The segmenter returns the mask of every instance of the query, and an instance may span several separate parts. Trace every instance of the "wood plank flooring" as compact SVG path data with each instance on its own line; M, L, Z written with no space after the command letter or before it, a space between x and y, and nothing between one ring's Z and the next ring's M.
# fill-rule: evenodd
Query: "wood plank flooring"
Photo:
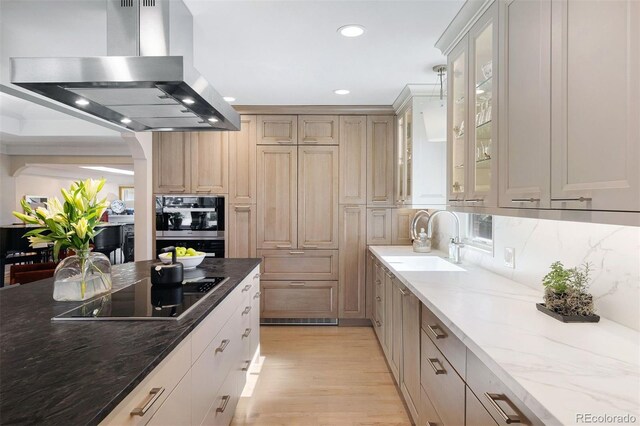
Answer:
M236 410L232 425L412 425L396 388L372 329L367 327L310 327L262 326L261 331L261 353L263 360L259 370L253 373Z

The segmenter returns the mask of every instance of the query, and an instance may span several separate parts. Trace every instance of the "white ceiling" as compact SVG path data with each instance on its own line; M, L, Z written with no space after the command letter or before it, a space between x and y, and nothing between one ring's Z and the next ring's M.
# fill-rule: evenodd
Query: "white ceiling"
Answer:
M194 16L194 61L196 67L222 95L236 97L238 105L391 105L405 85L411 83L436 83L436 77L432 70L433 65L444 63L445 59L433 45L465 1L461 0L382 1L242 1L184 0ZM365 35L355 38L344 38L337 33L338 27L355 23L366 27ZM333 89L351 89L347 96L334 95Z

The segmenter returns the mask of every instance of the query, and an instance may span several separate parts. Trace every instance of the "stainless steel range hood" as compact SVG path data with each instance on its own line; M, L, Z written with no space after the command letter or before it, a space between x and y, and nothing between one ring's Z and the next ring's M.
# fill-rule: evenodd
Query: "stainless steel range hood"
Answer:
M12 83L77 109L135 131L183 131L240 130L240 116L192 66L193 46L192 16L181 0L107 0L107 56L101 57L11 58L11 79Z

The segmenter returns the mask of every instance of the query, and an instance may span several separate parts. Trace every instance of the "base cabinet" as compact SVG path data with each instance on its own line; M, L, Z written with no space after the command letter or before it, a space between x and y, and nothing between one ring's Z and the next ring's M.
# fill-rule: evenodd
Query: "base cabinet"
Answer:
M479 400L473 393L467 385L466 390L466 401L465 424L467 426L493 426L497 424Z
M405 288L402 300L402 358L401 369L402 371L400 388L411 415L416 423L419 419L419 410L421 402L420 363L420 326L421 320L420 313L421 303L417 297Z
M262 296L261 318L326 318L333 319L337 318L338 294L338 281L263 281L261 290Z
M226 425L230 423L246 381L246 371L251 368L250 361L258 359L259 341L259 317L251 315L253 310L257 312L260 301L259 271L256 267L214 310L207 318L203 319L196 329L184 340L103 420L102 425L165 425L169 426L192 425Z

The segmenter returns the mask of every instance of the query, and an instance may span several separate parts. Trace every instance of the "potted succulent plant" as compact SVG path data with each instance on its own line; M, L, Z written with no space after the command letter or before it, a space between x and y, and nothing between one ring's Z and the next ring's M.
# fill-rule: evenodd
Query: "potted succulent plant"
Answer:
M594 314L593 296L587 290L590 283L591 265L587 263L573 268L565 268L561 262L557 261L550 266L551 271L544 276L542 283L545 289L544 296L544 303L537 303L537 309L563 322L598 322L600 317Z

